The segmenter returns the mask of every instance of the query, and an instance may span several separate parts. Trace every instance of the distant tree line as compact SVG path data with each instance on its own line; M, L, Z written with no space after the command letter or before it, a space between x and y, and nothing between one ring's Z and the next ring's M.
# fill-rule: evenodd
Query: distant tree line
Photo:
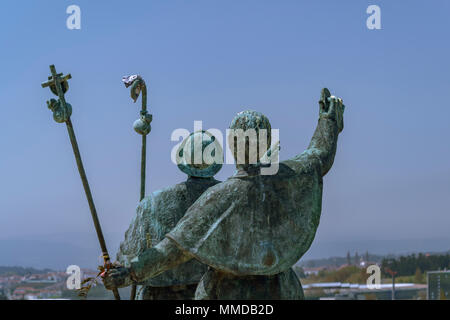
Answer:
M359 265L362 257L363 261L375 263L381 263L382 259L386 257L395 257L392 255L385 256L370 254L367 250L364 255L360 256L356 251L352 257L350 252L348 251L346 257L334 257L319 259L310 259L300 262L300 266L308 268L324 266L331 267L339 267L345 264L350 265Z
M417 254L419 255L413 254L405 256L401 256L397 258L386 258L382 260L382 270L387 276L386 269L388 268L395 272L397 272L397 276L407 276L416 274L418 269L422 272L439 270L450 269L450 253L444 254L436 254L428 255L421 253Z
M0 276L7 276L16 275L23 276L31 274L45 274L49 272L50 272L54 271L50 269L46 269L40 270L32 268L25 267L21 267L13 266L15 267L4 266L0 266Z

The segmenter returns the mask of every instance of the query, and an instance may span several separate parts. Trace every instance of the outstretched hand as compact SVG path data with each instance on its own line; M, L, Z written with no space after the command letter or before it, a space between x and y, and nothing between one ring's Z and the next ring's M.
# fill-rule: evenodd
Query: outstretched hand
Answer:
M132 278L132 274L131 269L122 266L118 264L113 264L113 266L101 275L103 280L104 285L106 289L111 290L115 288L120 288L129 286L133 284L134 282Z
M335 120L337 124L339 132L343 130L344 126L343 115L345 108L345 106L342 99L336 97L331 95L330 91L326 88L324 88L321 93L321 97L319 101L320 111L320 116L329 118Z

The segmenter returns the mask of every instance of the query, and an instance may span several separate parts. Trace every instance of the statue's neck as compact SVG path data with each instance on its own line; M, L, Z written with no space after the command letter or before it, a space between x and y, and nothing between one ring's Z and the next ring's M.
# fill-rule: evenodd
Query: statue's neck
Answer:
M212 177L202 177L188 176L188 181L210 181L215 179Z

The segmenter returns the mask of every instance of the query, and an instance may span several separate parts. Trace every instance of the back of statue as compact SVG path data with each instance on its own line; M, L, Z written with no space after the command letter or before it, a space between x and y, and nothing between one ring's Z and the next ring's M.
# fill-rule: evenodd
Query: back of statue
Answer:
M136 210L136 214L131 223L125 235L125 239L121 244L117 259L123 265L128 266L132 260L146 249L152 247L158 243L172 230L188 209L207 189L220 182L211 177L221 168L216 165L204 166L200 169L179 162L179 168L189 176L186 181L164 189L156 191L141 201ZM192 260L173 269L167 271L154 278L141 283L145 288L141 298L148 299L166 299L187 298L185 288L192 285L196 286L208 267L196 260ZM208 137L205 132L201 134ZM193 134L185 141L194 136ZM153 288L148 291L148 287Z

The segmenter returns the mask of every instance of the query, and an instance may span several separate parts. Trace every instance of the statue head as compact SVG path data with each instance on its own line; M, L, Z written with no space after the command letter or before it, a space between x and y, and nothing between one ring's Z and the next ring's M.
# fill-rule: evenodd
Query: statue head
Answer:
M270 148L271 144L271 126L268 118L260 112L249 110L238 113L232 121L230 126L230 130L228 136L228 143L235 159L237 168L246 170L252 167L258 167L260 160Z
M176 155L177 165L179 169L190 177L205 178L211 178L220 170L223 164L223 150L220 144L212 134L207 131L202 130L191 133L188 137L186 137L178 149Z

